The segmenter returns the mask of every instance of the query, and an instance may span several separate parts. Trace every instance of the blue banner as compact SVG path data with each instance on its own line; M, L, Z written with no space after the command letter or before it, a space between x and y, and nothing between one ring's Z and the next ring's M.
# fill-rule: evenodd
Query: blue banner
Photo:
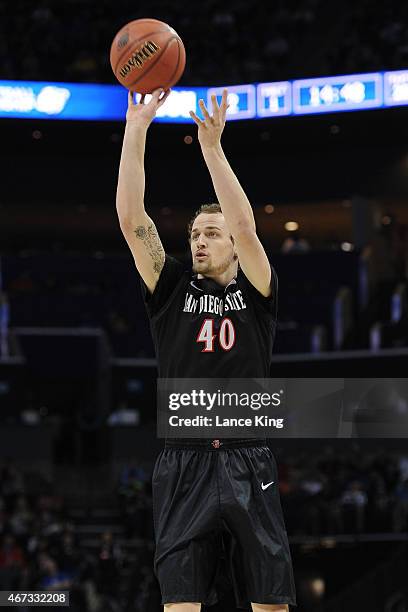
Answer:
M315 113L329 113L408 105L408 70L383 72L253 84L227 85L229 93L229 107L227 115L228 120L257 119L279 116L304 115ZM0 81L0 118L102 121L124 121L127 105L127 90L120 85L25 81ZM158 111L155 121L166 123L191 123L189 111L193 110L201 116L198 102L201 97L206 101L207 107L211 108L211 95L215 93L220 100L224 87L175 87L166 102Z

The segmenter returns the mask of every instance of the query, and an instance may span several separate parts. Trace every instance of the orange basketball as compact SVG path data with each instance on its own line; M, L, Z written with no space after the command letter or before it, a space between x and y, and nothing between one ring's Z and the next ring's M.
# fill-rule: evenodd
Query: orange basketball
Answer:
M113 72L120 83L129 90L144 94L149 93L158 88L168 89L176 84L184 71L186 58L184 44L174 29L165 23L155 19L146 18L132 21L121 28L114 38L110 50L110 61Z

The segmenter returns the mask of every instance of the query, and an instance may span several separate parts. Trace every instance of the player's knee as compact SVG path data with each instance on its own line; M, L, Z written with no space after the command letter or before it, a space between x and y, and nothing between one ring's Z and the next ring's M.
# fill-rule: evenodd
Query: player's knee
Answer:
M251 603L252 608L253 612L289 612L289 606L286 604L261 604Z
M176 603L166 604L164 607L164 612L199 612L201 609L201 603L195 603L183 602L181 603Z

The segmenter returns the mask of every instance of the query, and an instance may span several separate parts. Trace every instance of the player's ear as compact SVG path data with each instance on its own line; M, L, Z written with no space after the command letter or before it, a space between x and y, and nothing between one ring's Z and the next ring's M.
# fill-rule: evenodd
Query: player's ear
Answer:
M234 261L238 259L238 256L235 250L235 248L234 249L234 253L233 257ZM235 243L234 239L232 235L230 235L230 237L231 241L234 246L235 247Z

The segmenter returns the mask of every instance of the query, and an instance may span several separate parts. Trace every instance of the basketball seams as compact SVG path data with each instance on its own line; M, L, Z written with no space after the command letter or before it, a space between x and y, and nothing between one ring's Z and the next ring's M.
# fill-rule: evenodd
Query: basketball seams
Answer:
M172 38L168 40L160 55L154 59L154 61L150 63L148 67L144 71L136 80L129 84L127 84L128 87L132 87L138 82L146 76L160 59L167 49L173 40L177 38L178 37L174 36Z
M177 73L179 69L180 59L180 53L181 49L179 39L177 38L178 57L177 60L176 67L172 74L168 80L167 83L171 83L173 79L175 74ZM168 86L169 85L167 85L166 90Z
M132 47L137 47L140 43L145 42L146 38L153 35L158 34L160 34L166 32L162 29L163 30L157 30L144 34L143 38L141 38L136 41L132 41ZM129 55L129 50L126 51L122 53L122 54L117 61L117 62L114 68L115 75L118 67L118 66L126 55Z
M179 42L179 38L178 36L174 36L169 40L168 40L166 45L163 49L161 54L152 62L150 64L144 71L136 80L131 83L127 83L125 87L132 87L135 85L149 73L155 65L161 58L164 53L167 49L173 40L177 40L179 53L178 60L179 62L180 54ZM178 62L177 64L177 69L178 67ZM170 80L169 78L168 81Z

